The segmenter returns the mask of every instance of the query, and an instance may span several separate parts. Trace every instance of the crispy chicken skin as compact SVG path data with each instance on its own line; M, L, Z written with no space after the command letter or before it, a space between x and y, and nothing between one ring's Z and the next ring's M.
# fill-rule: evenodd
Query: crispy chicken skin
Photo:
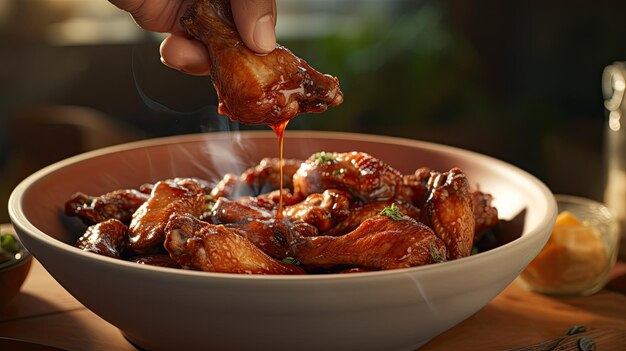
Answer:
M110 257L121 259L128 244L128 229L126 225L117 219L110 219L98 223L87 228L86 232L77 241L75 246L85 251L91 252Z
M212 272L247 274L302 274L306 273L300 267L271 258L244 237L233 232L222 225L215 225L203 222L189 215L178 215L174 214L170 219L165 230L167 234L164 245L171 258L184 268Z
M437 236L443 240L447 248L448 259L454 259L469 256L471 253L474 237L475 225L472 198L469 188L469 183L464 173L458 168L454 168L444 173L432 172L428 184L428 195L423 213L424 222L432 228Z
M292 246L293 254L303 265L324 266L330 267L347 265L375 269L389 269L404 268L439 262L446 259L446 247L442 240L435 236L432 230L423 224L407 216L396 220L384 215L377 215L366 220L354 231L343 236L321 236L296 238Z
M165 237L164 229L170 216L174 214L189 214L198 217L206 210L205 201L205 193L201 184L194 179L188 178L177 179L161 181L155 184L149 199L137 209L133 216L130 226L129 247L138 254L152 253L158 250L162 244Z
M292 118L301 113L322 112L329 106L336 106L344 101L337 78L320 73L312 68L303 60L295 56L287 49L279 45L270 53L266 55L256 54L244 45L235 28L230 6L228 0L195 0L181 20L181 24L190 35L203 42L207 46L211 67L210 74L219 98L218 112L245 124L256 124L277 125Z

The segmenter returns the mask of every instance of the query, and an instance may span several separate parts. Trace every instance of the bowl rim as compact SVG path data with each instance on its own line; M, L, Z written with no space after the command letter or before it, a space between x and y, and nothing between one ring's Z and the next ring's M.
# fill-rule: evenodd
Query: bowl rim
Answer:
M285 134L285 140L306 138L315 139L340 139L392 144L457 154L462 154L494 163L498 167L522 175L535 186L548 201L546 214L537 226L520 237L510 242L480 254L440 263L406 268L346 274L291 275L265 275L206 272L139 264L132 262L86 252L52 237L41 231L31 223L21 209L22 195L28 187L42 178L62 168L91 158L123 152L128 150L165 145L196 143L201 141L230 139L234 137L241 138L259 138L276 137L272 131L253 131L199 133L152 138L115 145L86 152L70 157L47 166L27 177L16 186L10 196L8 204L9 217L18 234L22 231L56 249L86 259L94 259L102 264L121 265L129 269L137 269L164 274L200 278L271 281L290 281L351 280L366 279L378 276L390 276L418 272L428 272L436 269L440 271L456 269L459 265L470 266L488 257L507 253L516 247L532 239L539 240L538 236L543 229L554 225L557 214L557 208L554 196L547 186L534 176L518 167L493 157L469 150L447 145L412 139L381 135L326 131L310 131L306 130L292 131ZM545 240L551 231L545 230Z

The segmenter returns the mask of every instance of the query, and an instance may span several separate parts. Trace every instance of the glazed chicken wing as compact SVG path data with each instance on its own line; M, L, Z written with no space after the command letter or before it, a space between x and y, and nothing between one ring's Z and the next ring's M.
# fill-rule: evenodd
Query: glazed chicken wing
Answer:
M448 250L448 259L455 259L470 256L474 239L475 225L472 198L469 188L469 183L464 173L459 168L454 168L446 173L432 172L428 184L429 190L423 213L424 220L434 231L436 235L444 241Z
M161 181L155 184L149 199L136 210L129 227L130 235L129 245L132 250L139 254L151 253L157 250L165 237L164 229L170 216L174 214L190 214L198 217L206 211L204 187L197 181L189 178L178 179Z
M498 211L492 204L493 197L489 194L484 193L477 189L471 191L473 206L473 210L475 222L475 228L474 243L478 242L486 229L494 227L498 222Z
M385 201L377 201L361 204L353 204L349 211L349 215L330 229L324 232L323 235L338 236L346 234L354 230L358 227L367 219L378 215L383 209L392 205L393 204L397 205L400 211L404 214L414 219L419 220L420 216L420 209L410 203L404 202L396 202L393 200L387 200Z
M133 213L148 199L149 195L133 189L123 190L116 190L97 197L90 196L80 192L73 195L65 204L65 213L70 216L78 216L84 223L89 225L105 221L109 219L117 219L126 224L130 223Z
M221 196L215 203L209 215L210 222L215 224L234 223L239 223L248 222L254 220L267 220L275 217L274 205L273 201L269 201L258 197L245 197L235 200L230 200Z
M293 177L294 194L298 196L307 196L314 193L320 193L327 189L337 189L344 190L364 201L390 200L402 196L403 178L401 173L380 160L362 152L339 153L319 152L313 155L303 163Z
M85 251L91 252L110 257L117 258L121 258L127 247L128 241L128 230L127 226L117 219L111 219L97 223L89 227L83 236L80 237L75 244L75 246Z
M290 250L289 243L293 241L295 237L304 237L317 236L319 232L313 225L300 221L294 221L288 218L281 218L283 219L258 220L242 223L230 223L224 225L227 229L247 239L258 248L271 257L278 259L283 259L289 255Z
M258 55L244 45L235 28L230 6L228 0L196 0L181 19L181 23L188 33L206 45L211 63L211 77L219 98L218 112L245 124L258 124L277 125L292 118L301 113L322 112L329 106L338 106L343 100L337 78L319 73L284 47L277 45L276 49L267 55Z
M292 246L293 254L302 264L306 265L331 267L347 265L377 269L390 269L410 267L444 261L446 256L446 247L442 240L435 236L432 230L423 224L407 216L393 219L385 215L378 215L364 221L356 230L343 236L329 236L303 237L297 238Z
M212 272L248 274L302 274L306 273L300 267L271 258L245 238L233 232L222 225L215 225L203 222L189 215L173 215L168 222L166 229L166 237L164 246L174 260L184 268Z
M350 209L350 195L344 191L333 189L328 189L322 193L313 194L309 195L306 199L296 204L286 207L282 213L285 217L302 221L314 225L320 232L324 232L330 230L351 214Z
M280 188L280 162L278 158L264 158L258 164L247 169L240 176L230 173L225 175L210 192L211 197L216 199L220 197L225 197L229 199L235 199L245 196L253 196L267 193ZM289 190L293 189L292 179L293 175L298 169L303 161L294 159L283 159L283 172L284 176L282 188Z
M281 188L280 179L280 158L263 158L259 164L246 170L241 176L241 181L252 186L255 190L256 194L261 194ZM299 168L303 161L295 159L283 159L283 172L284 178L282 188L293 189L292 178L295 173Z

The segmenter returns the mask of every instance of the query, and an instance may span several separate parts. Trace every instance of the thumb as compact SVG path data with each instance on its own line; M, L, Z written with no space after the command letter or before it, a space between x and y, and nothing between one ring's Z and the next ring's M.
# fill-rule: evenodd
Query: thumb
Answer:
M276 21L276 4L275 0L231 0L231 6L236 27L245 45L252 50L259 53L268 53L275 49L276 43L275 27Z

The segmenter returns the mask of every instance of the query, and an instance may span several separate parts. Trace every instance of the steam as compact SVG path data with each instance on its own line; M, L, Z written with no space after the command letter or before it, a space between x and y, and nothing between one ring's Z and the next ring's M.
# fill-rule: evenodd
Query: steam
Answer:
M170 117L172 126L176 126L176 122L184 119L201 121L198 130L203 133L224 132L228 133L230 143L211 143L210 148L208 142L205 149L206 158L198 159L194 157L181 145L176 146L182 154L189 155L186 159L201 170L207 180L218 180L228 173L239 174L251 165L249 161L244 160L238 155L247 155L246 149L250 146L243 142L238 122L231 121L228 117L217 113L217 105L207 105L193 111L180 111L165 105L149 96L142 87L146 83L142 83L138 73L146 71L146 66L155 65L140 57L133 49L132 60L132 74L137 92L144 103L151 110ZM177 174L174 161L170 161L173 174ZM158 62L159 66L163 64Z

